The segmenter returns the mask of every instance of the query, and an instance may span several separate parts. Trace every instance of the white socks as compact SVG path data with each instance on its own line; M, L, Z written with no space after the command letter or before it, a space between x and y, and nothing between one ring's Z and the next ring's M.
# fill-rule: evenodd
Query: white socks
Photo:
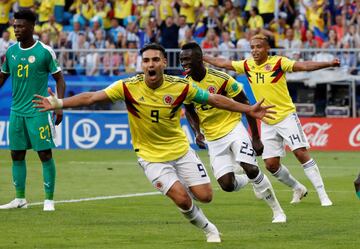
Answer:
M207 232L206 229L209 222L209 221L203 213L202 210L193 203L190 209L188 210L184 210L179 208L185 217L187 219L194 225L199 228L204 229L205 232Z
M234 174L235 179L234 184L234 191L238 191L242 188L246 186L248 184L249 180L246 174L237 175L239 174Z
M279 168L273 175L275 177L281 182L290 187L294 189L299 184L300 184L290 173L286 166L281 164Z
M264 201L270 206L274 213L282 212L283 214L283 211L276 197L271 184L267 176L265 175L260 171L258 175L255 179L249 181L253 182L254 190L255 190L257 195L261 196Z
M324 186L324 184L317 165L315 161L312 159L310 159L310 160L302 165L304 169L305 174L311 182L315 188L320 198L321 199L328 196L327 195Z

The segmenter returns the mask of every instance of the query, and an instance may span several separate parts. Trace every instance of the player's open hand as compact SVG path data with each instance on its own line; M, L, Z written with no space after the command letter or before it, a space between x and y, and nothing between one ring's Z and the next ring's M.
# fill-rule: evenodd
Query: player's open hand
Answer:
M262 99L262 100L258 102L251 106L251 110L248 114L254 118L259 119L265 122L265 123L267 122L263 119L265 118L272 119L276 119L270 114L276 114L276 112L270 109L276 106L274 105L266 106L262 106L264 99Z
M337 58L336 58L332 60L331 63L333 67L340 67L340 60Z
M57 98L50 88L48 88L48 91L50 95L49 97L45 97L40 95L34 95L36 99L31 102L35 103L34 108L39 108L40 110L38 111L43 112L51 110L60 109L62 106L62 101L58 99Z
M202 133L198 133L196 136L196 143L200 149L206 149L205 138L203 134Z

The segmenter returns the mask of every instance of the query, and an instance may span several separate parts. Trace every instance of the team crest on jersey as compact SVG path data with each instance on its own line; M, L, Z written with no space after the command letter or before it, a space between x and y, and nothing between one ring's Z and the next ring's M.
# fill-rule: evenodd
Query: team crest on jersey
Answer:
M34 63L35 61L35 56L32 55L28 57L28 62L30 63Z
M265 70L267 71L271 71L271 66L272 65L268 64L266 65L265 66Z
M208 92L209 92L213 94L217 93L216 92L216 88L214 86L210 86L207 88Z
M156 182L155 183L155 187L159 190L161 190L163 186L162 182L158 181Z
M164 105L165 104L171 105L173 103L174 99L171 95L165 95L163 98Z

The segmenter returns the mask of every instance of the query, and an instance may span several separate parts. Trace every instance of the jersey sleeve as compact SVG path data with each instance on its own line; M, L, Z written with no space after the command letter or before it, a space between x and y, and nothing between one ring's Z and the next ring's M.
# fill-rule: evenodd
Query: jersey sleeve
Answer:
M234 78L230 76L227 84L226 87L227 96L231 98L232 98L238 95L243 89L243 85L235 80Z
M243 74L245 72L244 67L244 60L240 60L242 61L232 61L232 65L236 72L240 74Z
M61 71L61 69L57 61L55 52L54 52L52 48L48 46L45 46L46 50L48 51L47 58L48 63L47 66L48 71L52 74L54 74L60 71Z
M109 98L112 102L116 102L118 100L124 100L124 93L123 82L124 81L120 80L111 84L111 85L104 89L104 91Z
M188 93L184 101L184 104L189 104L193 101L200 104L204 104L207 103L209 97L209 93L197 87L195 83L193 82L189 82L189 88Z
M285 57L282 57L281 62L281 69L285 72L291 72L293 71L293 67L295 63L295 61L293 60L291 60Z

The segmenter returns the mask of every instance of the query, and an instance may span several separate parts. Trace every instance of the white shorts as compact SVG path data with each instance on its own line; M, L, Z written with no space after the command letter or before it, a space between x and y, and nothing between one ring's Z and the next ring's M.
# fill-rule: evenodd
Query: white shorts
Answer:
M272 125L265 124L264 122L261 122L261 139L264 146L264 149L262 157L264 159L275 157L284 157L286 145L288 145L292 151L296 149L304 147L309 148L309 144L305 134L303 130L299 119L296 113L292 113L279 123Z
M256 154L252 147L252 143L247 130L245 128L241 121L237 126L229 133L225 136L219 139L212 141L207 141L209 151L210 161L214 174L215 178L218 179L222 176L228 173L232 172L236 172L239 165L242 162L257 166Z
M146 176L155 188L156 188L165 195L176 181L180 181L186 188L193 186L210 183L210 179L207 172L205 167L195 152L190 148L184 156L176 160L164 162L148 162L141 158L138 158L138 163L143 169Z

